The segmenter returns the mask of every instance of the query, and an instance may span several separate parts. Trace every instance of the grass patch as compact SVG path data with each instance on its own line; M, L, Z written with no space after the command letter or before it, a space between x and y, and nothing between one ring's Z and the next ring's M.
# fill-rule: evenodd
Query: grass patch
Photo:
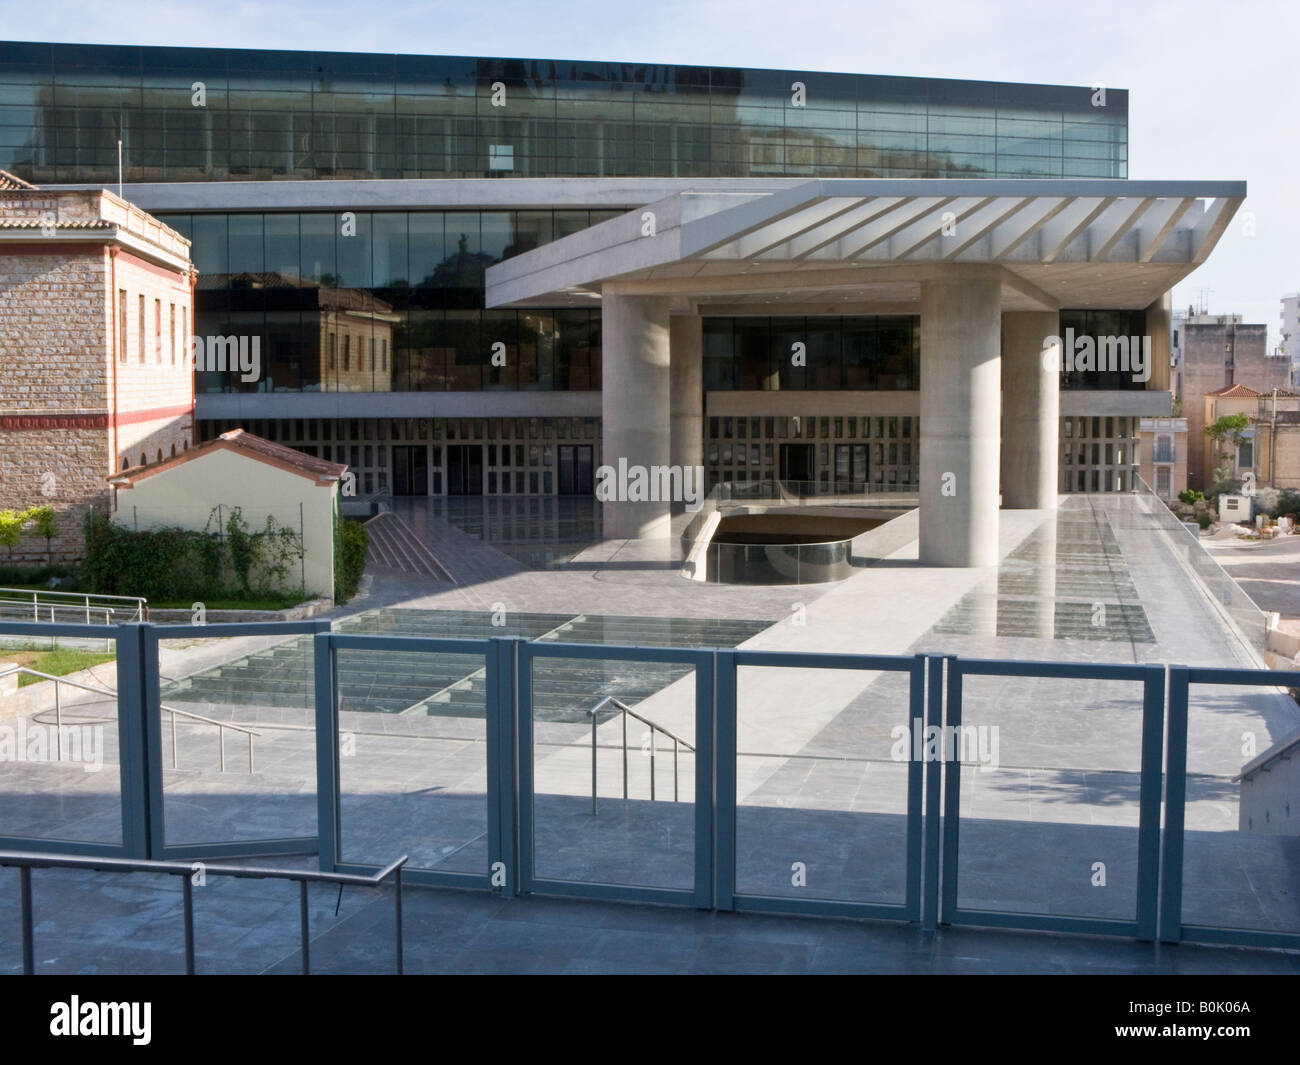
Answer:
M63 676L107 662L115 661L114 652L95 652L73 649L59 648L45 651L27 649L19 650L0 649L0 665L13 663L56 676ZM19 674L19 688L42 682L41 679L24 674Z
M244 599L215 599L202 601L206 610L261 610L270 611L286 609L308 601L313 597L303 598L295 594L286 596ZM149 609L179 609L190 610L195 602L191 600L166 600L162 601L149 601Z

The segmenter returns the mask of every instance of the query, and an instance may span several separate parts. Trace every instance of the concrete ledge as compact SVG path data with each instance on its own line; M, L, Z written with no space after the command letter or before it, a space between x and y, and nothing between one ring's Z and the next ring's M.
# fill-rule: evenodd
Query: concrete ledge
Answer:
M243 610L210 610L206 612L207 623L298 621L314 617L333 609L334 603L332 599L323 597L304 602L292 607L277 611ZM149 621L165 624L191 624L193 617L192 609L150 609Z
M909 544L919 539L919 509L914 508L854 538L852 545L852 558L855 564L862 562L869 564L887 557Z

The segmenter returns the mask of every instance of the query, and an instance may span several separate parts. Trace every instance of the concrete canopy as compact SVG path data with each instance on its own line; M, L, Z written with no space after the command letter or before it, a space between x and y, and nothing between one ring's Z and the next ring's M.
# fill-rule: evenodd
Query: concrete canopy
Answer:
M1074 308L1144 309L1205 260L1247 194L1245 182L948 179L938 180L825 179L809 181L775 191L738 185L734 191L684 191L488 268L486 306L591 306L605 288L619 294L687 298L708 314L772 304L771 313L849 313L867 305L876 313L916 313L921 284L974 265L999 270L1004 311Z

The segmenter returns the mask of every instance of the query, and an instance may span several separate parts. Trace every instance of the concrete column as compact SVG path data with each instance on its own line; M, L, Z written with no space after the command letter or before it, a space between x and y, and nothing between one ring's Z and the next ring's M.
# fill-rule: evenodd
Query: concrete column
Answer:
M995 564L998 556L998 486L1000 462L1000 368L1001 282L995 271L954 272L954 276L921 283L920 557L922 564L945 566L986 566Z
M604 534L609 539L668 538L670 534L670 500L647 500L651 468L670 466L670 380L669 305L666 297L641 297L605 292L602 298L602 463L596 484L599 499L603 480L617 491L603 506ZM662 495L656 482L655 494Z
M1021 312L1002 315L1002 362L1001 383L1003 404L1001 470L1002 507L1009 509L1055 509L1058 495L1059 408L1060 360L1050 367L1044 363L1044 339L1060 334L1058 312Z
M1151 375L1145 387L1150 390L1173 391L1172 373L1170 362L1172 350L1172 294L1168 291L1145 309L1145 329L1151 340L1152 362Z
M702 365L702 318L697 315L673 315L670 319L670 390L671 424L670 455L672 464L684 470L704 466L704 425Z

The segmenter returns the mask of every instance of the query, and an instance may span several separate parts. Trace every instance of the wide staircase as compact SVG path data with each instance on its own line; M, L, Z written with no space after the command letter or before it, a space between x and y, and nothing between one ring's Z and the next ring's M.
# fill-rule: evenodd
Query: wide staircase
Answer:
M766 621L537 614L495 615L489 612L380 609L342 620L337 629L344 633L469 638L520 636L530 640L668 647L734 647L771 625ZM340 649L338 653L339 710L436 716L482 717L486 703L486 678L481 657L438 653ZM220 706L309 708L314 702L314 670L310 638L302 636L164 686L164 700ZM549 721L582 721L592 704L609 694L633 705L690 672L689 667L676 664L543 659L534 663L533 682L535 719Z

